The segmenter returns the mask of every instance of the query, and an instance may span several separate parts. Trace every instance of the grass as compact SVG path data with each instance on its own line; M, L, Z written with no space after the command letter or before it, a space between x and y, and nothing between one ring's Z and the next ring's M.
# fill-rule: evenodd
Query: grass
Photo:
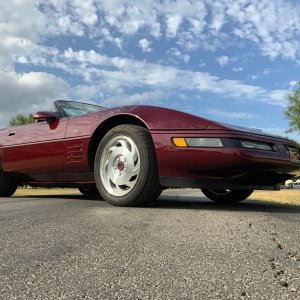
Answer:
M287 205L300 206L300 189L296 190L290 189L292 190L270 191L256 191L248 198L255 201L260 201L269 202L275 204L282 204ZM68 188L53 188L49 189L45 188L41 188L35 189L31 188L23 189L19 188L13 196L23 196L27 197L30 196L65 195L81 195L78 189Z
M50 195L48 196L55 195L68 195L72 194L81 195L81 194L78 189L70 188L53 188L49 189L45 188L36 188L38 189L32 188L20 188L15 192L14 196L27 196L25 197L32 196L45 196Z
M248 198L252 200L259 201L270 202L276 204L283 204L287 205L300 206L300 188L299 190L295 189L296 190L290 189L282 189L284 190L276 191L256 191Z

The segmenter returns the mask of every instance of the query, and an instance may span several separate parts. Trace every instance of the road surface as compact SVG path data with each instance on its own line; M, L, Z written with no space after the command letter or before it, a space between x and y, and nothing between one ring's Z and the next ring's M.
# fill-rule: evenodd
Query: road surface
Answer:
M153 206L141 208L122 208L112 206L103 201L87 200L75 195L48 196L27 198L23 197L0 198L0 299L159 299L191 300L207 299L300 299L300 209L287 206L280 206L252 201L246 201L234 207L221 206L206 199L199 191L187 190L173 190L165 192Z

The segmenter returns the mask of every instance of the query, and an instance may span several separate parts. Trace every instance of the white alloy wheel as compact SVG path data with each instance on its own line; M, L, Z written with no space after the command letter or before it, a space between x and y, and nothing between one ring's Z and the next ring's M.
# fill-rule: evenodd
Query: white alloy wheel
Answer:
M104 187L108 193L114 196L123 196L129 193L136 183L140 172L140 157L139 152L136 145L132 139L127 136L123 135L121 136L117 136L111 139L105 147L101 156L100 163L100 177Z
M119 125L108 131L102 139L99 145L95 156L94 171L95 181L101 197L108 202L114 205L121 206L136 206L148 204L156 199L160 194L162 189L159 183L158 171L155 148L149 130L140 126L134 125Z

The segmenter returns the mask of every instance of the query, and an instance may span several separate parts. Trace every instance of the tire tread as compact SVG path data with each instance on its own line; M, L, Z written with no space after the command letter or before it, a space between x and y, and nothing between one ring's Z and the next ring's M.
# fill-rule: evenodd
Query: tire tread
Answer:
M0 197L9 197L13 195L16 190L18 186L18 184L11 178L7 176L1 171L0 172Z
M157 174L157 165L155 153L155 149L154 149L152 140L148 132L145 128L136 126L137 130L143 138L145 145L147 149L153 148L152 151L148 151L149 166L150 166L149 176L146 180L145 188L144 188L143 192L132 204L132 206L147 204L157 199L157 198L160 194L162 190L160 185L159 182ZM153 197L149 197L150 194Z
M227 194L221 195L216 194L210 189L203 189L205 188L201 189L204 195L211 200L212 200L219 203L229 204L233 204L244 200L250 196L252 194L253 190L231 190L231 192Z

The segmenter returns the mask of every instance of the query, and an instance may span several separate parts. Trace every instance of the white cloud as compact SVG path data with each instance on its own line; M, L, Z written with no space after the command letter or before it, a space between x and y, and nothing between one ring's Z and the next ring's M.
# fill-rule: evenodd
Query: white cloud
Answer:
M205 0L173 0L145 0L141 1L127 0L89 0L85 1L77 0L43 0L13 1L3 0L0 4L0 34L1 41L0 50L0 58L5 51L5 57L16 52L13 43L10 48L3 49L7 43L6 39L11 38L19 39L38 44L48 37L54 37L59 35L88 36L101 46L106 42L114 43L118 48L123 49L123 44L135 34L147 33L155 39L172 38L182 53L186 51L195 51L200 48L211 51L244 41L254 46L252 51L260 51L260 53L273 59L278 57L300 61L300 45L298 41L300 37L300 5L290 1L278 0L274 1L260 0L245 1L241 0L217 0L213 1Z
M288 83L290 88L293 88L297 86L298 81L291 81Z
M21 74L17 74L14 72L4 72L0 71L0 91L1 89L0 99L2 122L0 119L0 128L8 125L8 121L15 115L18 113L32 113L33 110L48 109L52 101L57 98L65 98L69 90L69 86L65 81L50 74L33 72Z
M280 105L284 106L286 105L288 92L287 90L273 90L269 92L269 97L275 104L276 102Z
M154 91L149 91L145 92L137 93L130 95L123 94L122 96L109 98L101 102L102 105L110 107L125 105L132 105L137 104L135 105L141 104L145 105L146 103L153 105L160 105L162 99L165 99L169 97L168 93L162 90L152 90Z
M243 67L234 67L233 70L235 72L242 72L244 70Z
M263 55L269 56L272 59L280 56L286 59L295 59L299 54L300 47L297 40L299 37L300 14L299 13L300 9L299 5L288 1L276 0L278 1L258 0L251 1L251 3L239 0L229 4L227 10L228 16L238 25L233 30L234 34L241 39L251 41L259 47Z
M13 55L20 55L35 54L36 50L39 47L35 44L40 41L41 34L49 32L46 27L47 17L39 11L35 4L35 0L21 1L4 1L6 0L0 2L0 41L1 39L0 48L0 69L12 69Z
M275 1L261 0L253 0L249 2L241 0L221 0L211 1L193 0L157 1L146 0L142 1L124 0L102 0L98 6L104 13L104 18L113 29L124 35L131 35L146 29L154 38L159 39L163 33L168 38L178 38L178 45L185 49L195 50L201 47L215 49L219 47L224 47L224 40L234 39L234 35L240 40L248 41L256 45L262 54L268 56L273 59L279 56L288 59L295 59L300 56L300 47L298 41L300 33L300 6L289 1L279 0ZM161 31L163 27L167 27L165 31Z
M182 53L179 49L175 48L170 48L172 49L169 49L168 53L173 57L175 57L181 60L185 63L189 63L191 57L190 56L190 55Z
M211 115L225 117L225 118L238 119L252 119L257 118L257 116L249 113L241 112L230 112L217 109L210 109L206 111L206 113Z
M128 59L116 57L111 58L93 51L73 51L70 47L61 58L68 67L65 71L78 76L82 76L86 81L93 80L99 82L104 93L115 93L134 88L153 89L158 89L175 93L184 91L207 92L217 94L220 96L229 97L233 99L257 101L284 106L286 105L286 90L268 90L255 85L246 84L238 80L231 80L223 79L206 73L179 69L174 67L164 66L159 64L149 63L132 59Z
M240 80L229 80L203 72L189 71L176 66L183 62L189 63L194 51L199 49L213 51L237 44L251 45L253 50L272 59L279 57L286 59L300 60L300 5L288 1L278 0L274 1L260 0L218 0L214 1L202 0L145 0L141 1L125 0L74 0L41 0L13 1L3 0L0 4L0 56L1 110L8 113L13 112L10 107L25 109L29 108L35 103L41 106L44 99L52 99L69 92L71 87L62 79L67 73L67 79L73 87L70 93L76 97L83 97L85 93L88 98L98 97L111 99L114 94L118 100L125 96L123 101L135 102L139 96L146 101L151 101L150 96L156 96L160 99L173 94L183 95L192 91L198 94L209 93L234 99L256 101L285 106L287 90L268 90L256 85L250 85ZM149 41L160 40L164 45L173 40L169 52L173 59L162 64L136 60L130 50L129 42L138 37L141 49L146 53L152 51L162 51ZM71 47L67 50L56 48L55 41L65 37L67 41L82 35L91 42L84 49L92 47L93 43L101 47L108 43L115 45L124 57L110 56L93 51L73 51ZM16 74L15 63L22 64L22 68L36 67L45 71ZM233 58L222 56L217 59L221 66L227 65ZM77 87L73 78L82 80ZM76 49L80 49L83 42L76 43ZM49 40L53 46L47 47ZM241 71L241 68L235 68L234 71ZM200 66L204 67L205 63L201 62Z
M166 22L167 24L167 36L170 37L175 37L180 26L182 22L182 16L177 14L175 15L171 15L167 16Z
M261 127L253 126L251 127L256 128L272 135L283 137L287 137L300 143L300 139L299 134L295 133L286 133L286 128L276 127Z
M95 5L93 0L87 0L83 1L79 0L72 0L73 4L77 3L76 4L76 9L79 13L82 19L82 22L88 26L94 26L98 23L97 9Z
M212 8L212 21L210 27L216 31L217 32L219 32L225 22L225 15L226 17L225 11L225 7L224 2L220 1L213 1L211 2Z
M97 99L101 100L103 98L103 94L97 85L76 85L72 90L72 96L76 97L75 98L85 102L90 101L92 98L97 97Z
M141 39L138 44L140 48L141 48L144 53L149 53L153 50L152 49L150 46L150 42L146 39Z
M206 22L204 18L205 12L203 9L203 16L202 16L198 14L197 16L189 18L188 22L189 21L191 25L190 31L196 36L198 36L202 34L206 24Z
M274 127L260 127L258 128L257 126L253 126L253 128L256 128L263 131L264 132L275 135L280 136L286 136L285 131L285 129L284 128Z
M229 57L227 56L220 56L222 57L217 57L216 59L218 63L219 63L221 67L223 67L228 64L229 60Z
M47 29L45 25L47 21L47 17L42 13L38 9L36 0L20 1L8 1L4 0L0 2L0 32L1 38L10 37L17 37L31 40L35 41L39 40L40 35L45 31L47 32Z
M149 28L150 32L155 38L159 38L161 34L160 23L157 19L157 11L156 6L159 6L157 2L152 0L136 1L108 0L103 0L98 2L98 6L104 14L104 19L114 30L118 30L121 34L130 35L134 34L141 29L145 27Z
M87 28L91 31L97 25L98 21L98 10L93 0L79 1L81 0L59 0L61 1L54 0L42 1L44 11L47 16L48 20L48 27L52 34L58 35L61 34L69 34L77 36L82 36Z
M117 37L113 37L110 32L107 28L102 28L100 31L102 35L102 39L99 41L97 43L100 48L103 47L105 41L106 41L110 42L114 44L120 49L122 49L123 44L123 40L121 38Z

